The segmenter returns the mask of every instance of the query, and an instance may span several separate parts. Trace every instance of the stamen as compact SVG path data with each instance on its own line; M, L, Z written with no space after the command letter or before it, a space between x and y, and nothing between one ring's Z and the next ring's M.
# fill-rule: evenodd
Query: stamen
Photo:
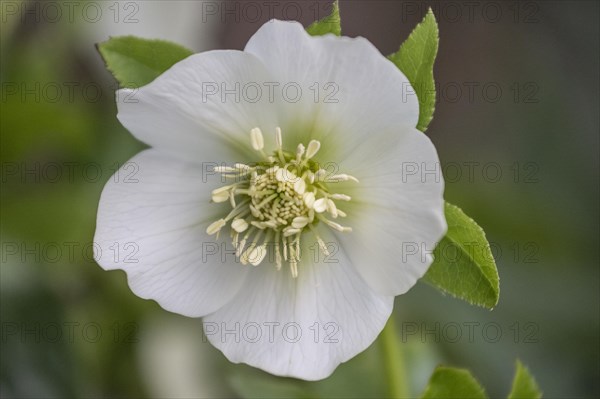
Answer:
M254 150L258 151L262 151L264 147L264 141L262 133L260 129L258 128L253 128L251 131L251 144Z
M220 203L224 202L228 200L230 196L230 193L227 191L223 191L215 193L213 190L212 197L212 201L216 203Z
M239 259L240 258L245 246L245 244L250 235L255 231L254 227L251 227L244 236L242 240L236 250L236 255Z
M300 143L301 144L298 144L296 152L296 163L299 164L301 163L301 159L304 153L305 153L305 149L304 145Z
M343 194L331 194L329 197L334 200L350 201L351 199L351 197L347 195Z
M250 254L248 255L249 263L256 267L257 266L263 261L266 255L267 251L266 244L262 244L254 248Z
M288 173L292 173L290 172L288 172L287 169L282 168L278 168L275 172L275 176L276 180L281 181L279 182L284 182L288 181Z
M345 227L339 224L332 221L321 215L318 215L319 220L323 221L326 224L336 230L342 232L350 232L353 230L349 227Z
M282 150L283 143L282 142L282 133L280 127L276 127L276 135L275 139L277 148L278 151Z
M235 185L228 185L216 189L212 191L212 195L219 194L217 193L225 192L231 189Z
M312 209L314 205L315 201L315 194L312 192L308 192L303 195L303 199L306 206L310 209Z
M300 232L298 233L297 233L295 242L296 246L296 257L299 262L301 255L300 242L301 232Z
M219 232L226 224L225 220L223 219L219 219L207 227L206 232L208 235L212 235Z
M319 246L325 256L330 256L330 254L324 241L317 232L312 225L309 225L309 228L316 238Z
M282 266L282 257L281 257L279 245L280 241L280 231L276 231L275 236L275 254L276 268L277 270L281 270Z
M311 140L308 145L306 152L305 157L307 160L313 158L315 154L319 151L321 145L319 141L315 140Z
M315 174L315 181L324 181L328 173L325 169L319 169Z
M293 278L297 278L298 274L297 263L298 258L294 247L293 244L292 240L289 236L287 240L290 252L290 258L289 260L291 273Z
M226 166L216 166L214 169L215 172L220 173L234 173L238 171L234 168Z
M283 230L283 236L285 237L289 237L296 234L301 232L303 230L300 228L295 228L289 227Z
M326 211L327 207L327 199L325 198L320 198L314 202L313 209L318 213L322 213Z
M233 165L235 169L246 173L246 174L250 173L250 172L253 168L248 165L240 163L237 163Z
M327 199L327 211L331 214L333 218L337 218L338 217L338 213L337 208L335 204L332 199Z
M294 218L292 222L292 227L296 229L301 229L307 225L309 221L309 220L307 217L303 216L297 216L299 217Z
M350 175L344 174L337 174L339 175L334 175L329 177L325 179L325 181L330 182L338 182L351 180L357 183L360 181L358 179Z
M231 226L236 232L241 233L245 231L248 227L249 226L245 219L235 219L231 224Z
M240 258L241 264L245 265L252 259L251 256L254 252L254 250L263 233L263 230L258 230L258 231L255 236L251 243L248 247L246 251L245 250Z
M254 208L257 210L257 211L268 203L272 200L276 198L278 195L276 192L265 199L259 204Z
M226 185L212 191L211 196L213 202L218 203L229 201L232 209L227 216L212 223L207 228L207 234L219 236L221 229L230 223L229 233L237 256L244 265L249 263L256 266L262 263L266 257L269 245L274 236L275 268L281 270L283 261L288 262L292 277L297 278L302 247L301 239L304 232L310 230L315 237L320 249L325 255L329 256L327 245L317 232L318 221L331 228L344 233L353 230L327 219L325 211L333 218L347 216L344 212L338 209L335 200L350 201L350 196L338 193L331 194L327 183L333 183L358 180L352 176L344 174L331 175L328 171L318 168L318 164L312 160L321 148L321 142L312 139L306 147L301 143L297 145L295 153L284 152L282 133L278 126L275 130L275 150L270 156L264 152L264 138L261 129L257 127L250 131L250 140L252 148L262 154L262 160L253 166L237 162L231 166L219 166L214 169L226 179L239 179L232 184Z
M298 273L297 262L294 257L290 261L290 268L293 279L298 277Z
M245 237L238 245L236 248L236 257L240 258L245 246L246 241Z
M244 217L248 212L249 214L249 210L245 208L245 205L249 203L250 201L251 200L247 199L238 204L226 217L225 220L226 222L237 216L238 217Z
M298 177L296 181L294 184L294 190L299 194L304 194L306 187L306 183L303 179L299 178Z

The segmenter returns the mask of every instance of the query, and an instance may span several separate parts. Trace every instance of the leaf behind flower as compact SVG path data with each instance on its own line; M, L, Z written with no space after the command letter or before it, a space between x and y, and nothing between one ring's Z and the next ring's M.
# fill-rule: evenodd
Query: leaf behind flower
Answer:
M487 398L485 391L468 370L462 369L439 366L433 373L425 390L421 397L423 399L483 399Z
M492 309L499 301L499 277L491 249L483 230L474 220L469 217L458 207L446 202L445 207L445 214L448 225L447 233L434 250L434 261L424 277L424 281L443 291L474 304Z
M436 97L434 76L433 75L433 67L438 50L439 34L438 26L434 14L430 8L422 21L417 25L408 38L401 46L397 52L388 56L388 57L407 77L417 96L419 101L419 120L417 126L418 129L424 132L432 119L435 108Z
M121 36L117 37L111 37L108 41L97 44L97 48L104 60L107 67L122 87L137 88L149 83L176 63L193 54L191 50L169 41L145 39L133 36Z
M325 35L326 34L331 33L337 36L341 36L341 21L340 17L338 0L335 0L332 4L332 9L331 14L327 16L317 21L316 21L306 28L307 31L310 35L315 36Z

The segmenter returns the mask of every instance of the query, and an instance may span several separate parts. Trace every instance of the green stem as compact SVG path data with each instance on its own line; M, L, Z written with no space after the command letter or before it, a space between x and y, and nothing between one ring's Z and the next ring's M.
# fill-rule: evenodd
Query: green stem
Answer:
M385 374L390 398L409 398L408 380L404 360L404 356L401 349L401 346L398 341L399 338L396 332L395 324L392 316L380 335L379 340L381 347L385 370Z

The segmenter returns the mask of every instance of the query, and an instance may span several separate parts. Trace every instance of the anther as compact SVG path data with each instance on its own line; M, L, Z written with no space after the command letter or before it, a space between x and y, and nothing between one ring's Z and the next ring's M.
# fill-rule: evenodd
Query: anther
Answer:
M235 219L231 224L231 226L236 232L241 233L245 231L248 227L249 226L247 222L243 219Z
M207 227L206 232L208 235L212 235L219 232L226 224L226 221L223 219L219 219Z
M311 140L308 145L307 148L306 152L305 157L307 160L312 158L319 150L321 145L319 141L315 140Z
M254 150L258 151L262 151L264 147L264 141L262 133L260 129L258 128L253 128L250 133L251 133L251 144Z
M326 211L327 209L327 199L325 198L321 198L314 201L313 209L318 213L322 213Z

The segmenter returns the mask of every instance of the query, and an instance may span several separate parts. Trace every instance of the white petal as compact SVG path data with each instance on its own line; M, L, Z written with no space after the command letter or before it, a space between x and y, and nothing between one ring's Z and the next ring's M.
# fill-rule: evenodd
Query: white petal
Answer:
M182 163L151 148L139 154L126 163L109 181L102 192L99 206L95 239L95 259L105 270L122 269L127 273L129 285L135 294L146 299L155 299L164 309L192 317L199 317L215 311L229 301L240 288L246 273L242 266L235 263L235 256L222 251L220 245L229 241L208 236L205 230L210 223L222 216L229 204L210 204L211 192L219 182L206 182L201 165ZM230 241L226 248L232 250Z
M122 89L117 93L118 117L125 127L140 140L163 151L169 151L194 162L219 162L232 160L240 161L240 154L254 154L250 144L250 131L259 126L269 137L274 135L276 123L273 107L268 101L268 91L257 97L258 89L265 90L264 82L270 81L265 68L255 56L239 51L210 51L190 56L176 64L149 84L138 89ZM217 159L216 155L229 157L226 159Z
M307 88L303 100L292 104L283 100L279 105L290 118L282 128L285 136L286 127L302 126L303 120L308 122L305 129L297 135L305 142L314 137L322 142L322 149L317 155L322 163L335 162L333 172L354 175L361 183L350 182L331 183L334 191L352 195L352 201L340 207L349 214L345 223L354 229L351 233L338 234L341 243L348 251L353 264L373 288L384 294L395 295L406 292L425 272L433 259L428 254L447 230L443 210L443 179L439 170L439 161L435 149L427 137L415 129L418 118L418 102L405 76L365 39L336 38L330 35L314 38L307 35L299 24L275 21L264 25L248 43L246 50L261 58L273 74L283 82L298 82ZM338 102L315 104L310 88L315 82L323 89L325 84L332 83L340 90L333 98ZM408 167L417 167L417 174L409 175ZM434 175L427 175L427 169L437 169Z
M427 270L432 261L432 251L447 229L444 213L443 191L444 183L436 150L428 137L415 129L389 138L385 144L371 143L362 150L359 163L351 165L357 170L351 172L359 178L360 183L336 183L335 190L351 195L352 201L339 205L348 214L343 223L354 230L350 233L335 234L360 273L373 288L382 294L399 295L409 290Z
M385 57L369 42L363 38L336 37L332 35L310 37L299 23L273 20L263 25L248 42L245 51L253 54L261 59L280 85L276 92L279 96L274 104L278 106L284 141L290 143L288 136L292 135L292 141L308 143L313 137L321 142L321 149L316 156L322 162L338 162L356 151L365 140L378 140L391 128L416 127L419 113L418 102L407 79L392 62ZM295 86L300 86L302 94L297 102L293 101Z
M344 253L337 251L324 262L322 253L316 254L310 249L311 245L318 252L318 246L305 242L302 260L298 266L298 278L292 278L289 268L285 266L277 272L274 265L266 262L251 270L243 288L231 302L216 312L204 318L205 330L211 343L222 351L229 360L235 363L243 362L276 375L287 376L309 380L318 380L328 377L339 364L348 360L367 348L376 338L390 316L393 305L393 297L376 294L350 265ZM324 239L329 242L334 238L326 233ZM313 263L314 256L318 256L319 263Z

